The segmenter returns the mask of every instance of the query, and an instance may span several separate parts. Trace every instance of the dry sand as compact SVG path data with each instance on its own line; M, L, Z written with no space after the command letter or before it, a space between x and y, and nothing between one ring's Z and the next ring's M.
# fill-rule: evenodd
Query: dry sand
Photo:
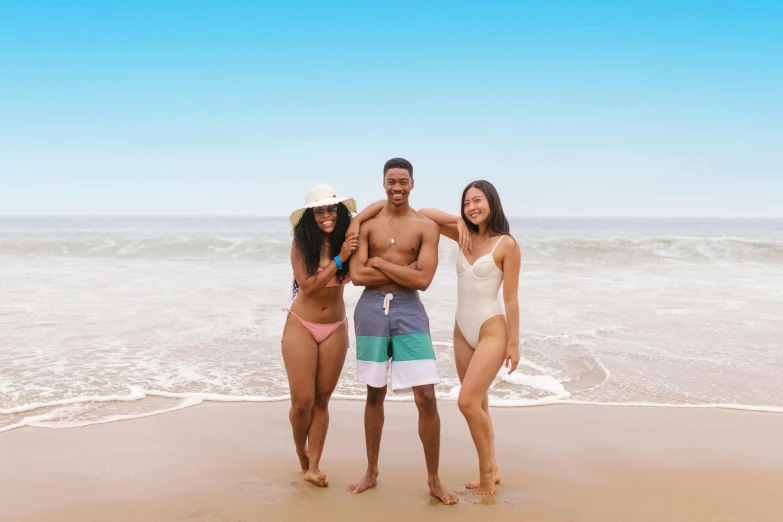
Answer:
M347 485L363 476L365 465L361 402L333 402L331 425L322 464L332 486L323 490L302 481L290 436L286 404L209 404L145 419L64 430L25 428L0 435L0 522L110 521L119 522L320 520L325 521L382 520L492 521L783 521L783 415L736 411L698 409L568 406L492 410L503 481L494 497L478 498L463 488L464 482L477 476L477 461L467 427L454 403L440 402L442 422L441 479L461 496L457 506L441 506L428 496L423 453L417 435L415 406L410 403L388 403L381 455L379 485L358 497L345 491Z

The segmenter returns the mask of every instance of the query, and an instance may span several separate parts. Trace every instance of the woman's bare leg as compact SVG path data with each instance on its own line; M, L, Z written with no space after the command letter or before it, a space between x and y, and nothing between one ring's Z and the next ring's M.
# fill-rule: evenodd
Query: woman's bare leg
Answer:
M282 343L282 352L288 378L291 400L291 407L289 413L297 455L303 472L307 471L310 465L308 455L307 443L315 397L316 374L318 362L318 346L310 333L297 318L289 314L286 325Z
M322 487L329 486L325 475L320 470L319 465L324 446L329 423L329 415L328 406L330 398L336 386L343 367L349 343L347 326L343 325L322 343L318 349L318 364L315 385L315 396L310 427L308 433L309 468L305 475L305 480Z
M482 402L482 408L488 416L490 423L490 433L491 457L495 474L495 483L497 484L501 482L502 478L499 472L499 467L496 458L494 440L494 428L488 406L488 393ZM468 489L475 489L479 487L479 481L477 480L466 483L465 487Z
M482 404L487 400L487 391L496 376L504 360L508 343L505 319L500 315L486 321L482 327L479 338L479 345L470 358L461 380L462 384L458 401L459 407L466 419L478 453L480 473L479 483L474 493L485 495L494 493L497 475L493 452L494 446L494 433L487 406L486 411ZM463 353L467 342L463 345L457 342L457 336L455 336L455 359L461 359L464 364L466 358L464 352L461 357L456 357L458 343Z

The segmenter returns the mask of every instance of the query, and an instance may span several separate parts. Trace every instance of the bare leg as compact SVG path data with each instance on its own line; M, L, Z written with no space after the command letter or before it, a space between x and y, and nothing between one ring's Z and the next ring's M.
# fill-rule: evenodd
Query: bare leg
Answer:
M505 329L505 320L501 315L487 321L482 328L478 348L469 355L466 349L470 349L457 327L455 333L455 357L462 367L460 373L462 384L458 404L467 421L478 453L480 476L478 483L469 483L466 487L475 488L475 494L486 495L495 493L494 487L498 480L497 466L494 456L494 432L488 410L487 391L501 366L506 352L507 336Z
M368 386L367 400L365 410L365 428L366 448L368 460L368 467L365 475L359 482L349 485L347 489L351 492L357 494L375 486L377 482L378 471L378 462L381 439L385 417L384 412L384 402L387 390L386 385L382 388L375 388Z
M461 383L463 382L471 360L475 351L467 342L456 324L454 325L454 348L456 368ZM482 408L490 419L491 433L491 450L493 466L495 470L495 484L499 483L501 479L495 455L494 444L494 428L492 425L488 407L488 396L486 393L482 403ZM465 487L469 489L474 489L479 487L479 480L466 483Z
M499 467L496 458L494 440L494 428L488 406L488 396L486 393L482 403L482 409L486 413L490 423L490 434L491 458L495 475L495 485L501 482L502 478L499 472ZM465 487L468 489L475 489L479 487L480 483L478 480L466 483Z
M318 349L318 363L315 387L315 397L308 437L309 468L305 474L305 480L321 487L329 486L325 475L320 470L319 465L324 446L329 423L328 403L337 383L342 370L349 342L347 328L343 325L321 344Z
M414 397L419 413L419 435L423 445L428 475L428 484L432 495L448 505L458 503L458 497L444 488L438 476L440 441L440 420L438 412L434 386L430 384L413 388Z
M299 458L302 471L306 472L309 467L309 461L307 447L307 435L310 426L315 393L315 385L318 360L318 347L311 335L304 327L298 319L289 314L286 325L282 345L282 353L288 377L291 399L291 408L289 412L289 418L292 428L296 451Z

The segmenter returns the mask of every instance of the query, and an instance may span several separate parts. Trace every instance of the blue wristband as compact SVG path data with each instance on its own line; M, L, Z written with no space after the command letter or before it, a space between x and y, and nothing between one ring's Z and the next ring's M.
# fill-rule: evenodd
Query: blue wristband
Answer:
M339 256L335 256L334 259L338 268L338 270L341 270L343 267L343 265L341 261Z

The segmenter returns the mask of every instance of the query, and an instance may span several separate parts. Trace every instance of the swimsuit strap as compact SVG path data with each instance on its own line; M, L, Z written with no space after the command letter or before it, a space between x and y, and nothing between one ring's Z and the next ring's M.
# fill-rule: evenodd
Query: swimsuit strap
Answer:
M299 319L300 321L304 322L304 320L294 312L287 308L282 308L282 311L286 312L293 315Z
M503 239L505 236L506 235L502 235L496 242L491 251L490 254L493 254L498 245Z

